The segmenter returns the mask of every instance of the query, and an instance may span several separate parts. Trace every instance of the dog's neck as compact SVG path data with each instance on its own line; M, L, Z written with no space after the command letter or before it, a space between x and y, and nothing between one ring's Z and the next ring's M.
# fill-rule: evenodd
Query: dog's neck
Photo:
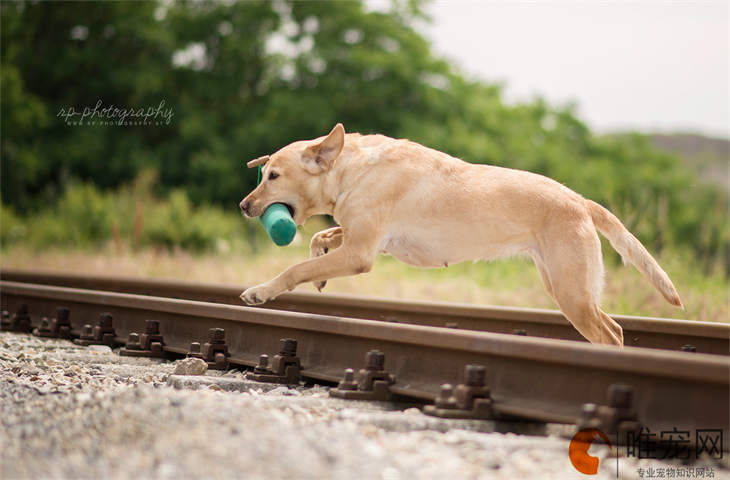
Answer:
M324 194L322 198L326 200L326 214L336 217L337 206L346 198L349 193L355 190L363 175L367 173L367 169L348 168L348 166L354 162L367 161L366 157L368 148L363 149L361 144L363 139L373 138L377 135L362 135L358 133L351 133L345 135L345 143L342 151L335 161L333 167L325 175L323 179L323 190ZM379 135L376 137L387 138Z

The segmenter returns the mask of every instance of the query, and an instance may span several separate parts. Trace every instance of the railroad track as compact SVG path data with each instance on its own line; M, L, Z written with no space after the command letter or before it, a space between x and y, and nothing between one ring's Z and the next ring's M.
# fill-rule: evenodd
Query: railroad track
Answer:
M320 314L409 324L526 335L532 337L549 338L586 342L583 338L558 310L519 308L419 301L411 301L339 294L323 294L291 291L258 308ZM1 270L0 276L3 280L109 291L237 305L241 305L239 295L246 287L215 284L205 284L181 281L113 276L95 276L15 270ZM697 352L724 355L730 355L730 325L723 323L703 322L619 315L611 315L623 328L626 346L671 350L693 349Z
M181 297L181 286L187 285L189 297L219 300L215 302L15 281L8 278L31 280L29 273L3 271L0 283L1 307L13 313L27 304L31 322L38 325L42 317L53 318L59 307L68 307L71 336L80 337L86 324L94 325L102 312L108 312L113 319L114 341L122 343L156 324L149 319L159 322L161 353L180 356L190 353L192 342L204 343L204 351L223 336L219 327L225 330L226 363L249 369L259 365L261 354L279 354L273 363L295 356L302 368L295 373L306 381L341 383L345 369L360 369L367 352L372 365L361 372L360 378L374 375L377 381L361 388L345 381L338 390L344 397L360 394L365 398L400 400L427 403L437 400L437 415L482 418L502 418L589 425L608 432L636 430L640 425L654 432L677 430L694 432L700 429L720 429L725 450L729 444L730 360L723 355L631 347L620 349L569 340L450 328L251 307L220 303L232 293L208 286L196 292L193 284L150 282L138 291L162 293L165 288ZM702 337L728 340L728 326L718 324L714 330L703 324L713 334ZM132 281L107 278L106 288L132 289ZM296 351L291 352L291 342L280 352L282 338L296 339ZM81 282L81 277L57 276L56 282ZM345 309L344 297L337 297L340 309ZM460 384L452 392L442 384ZM642 330L642 336L650 337L650 331ZM48 275L41 280L52 284ZM661 331L660 335L680 335ZM450 318L441 316L442 324ZM691 327L695 322L682 323Z

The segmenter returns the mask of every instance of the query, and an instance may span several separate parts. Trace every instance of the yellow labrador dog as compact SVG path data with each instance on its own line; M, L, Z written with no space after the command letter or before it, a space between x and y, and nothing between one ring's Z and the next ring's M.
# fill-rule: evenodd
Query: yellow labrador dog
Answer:
M331 214L340 226L315 233L310 244L311 258L289 268L268 282L247 289L240 296L247 305L261 304L305 282L314 282L320 290L330 278L369 272L378 253L387 253L408 264L420 267L441 267L467 260L489 260L521 254L528 255L534 260L545 287L570 322L592 343L623 345L623 329L599 308L603 279L603 263L597 230L607 237L615 249L657 288L670 304L683 306L669 277L636 238L608 210L547 177L523 171L469 163L405 139L394 139L380 135L346 134L343 125L338 123L326 137L291 143L272 155L250 161L249 168L263 164L261 184L239 204L243 213L253 218L262 214L269 205L279 202L288 205L298 226L314 214Z

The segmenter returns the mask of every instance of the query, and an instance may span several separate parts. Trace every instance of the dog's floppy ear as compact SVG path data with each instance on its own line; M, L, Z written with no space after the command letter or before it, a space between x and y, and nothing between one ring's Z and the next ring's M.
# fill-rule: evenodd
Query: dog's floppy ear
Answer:
M318 143L310 146L306 148L302 155L302 160L306 169L311 173L317 174L327 170L331 167L334 161L341 152L344 145L345 131L342 123L337 123L328 136Z

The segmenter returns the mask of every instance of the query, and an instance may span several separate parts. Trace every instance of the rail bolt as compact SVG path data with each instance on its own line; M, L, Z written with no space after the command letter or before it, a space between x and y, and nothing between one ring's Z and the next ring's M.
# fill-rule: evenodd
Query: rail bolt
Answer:
M350 368L345 370L343 380L339 383L337 388L340 390L352 391L356 391L358 388L358 384L355 380L354 370Z
M99 317L98 325L104 329L111 329L113 325L113 318L111 314L109 313L102 313Z
M297 348L297 340L290 338L284 338L280 340L280 356L296 356Z
M44 330L49 330L50 328L50 323L48 318L46 317L42 317L40 323L40 325L39 330L43 331Z
M56 313L57 324L61 325L65 325L69 323L69 318L70 312L69 308L65 307L58 307Z
M465 369L465 373L466 385L469 386L481 387L485 386L485 382L486 368L481 365L467 365Z
M366 369L375 371L384 370L385 357L384 353L378 350L369 350L366 355Z
M89 337L91 337L93 334L93 328L91 325L87 324L85 324L82 329L82 336Z
M210 343L225 343L225 330L222 328L210 328L208 331L208 339Z
M155 320L145 320L145 333L153 335L158 335L159 333L159 321Z
M634 391L632 386L623 384L611 384L608 389L608 403L610 407L621 409L631 409L633 405L633 395Z
M586 421L593 419L597 416L598 408L597 404L590 403L586 403L582 405L581 412L581 418Z
M191 342L190 346L189 351L192 354L200 354L201 350L201 344L198 342Z
M456 408L456 400L454 396L454 387L450 384L446 383L441 385L440 390L439 396L435 400L435 408L442 409L451 409Z
M264 354L262 354L259 358L258 363L255 368L256 373L262 372L266 372L268 369L268 355Z
M697 351L695 346L690 344L684 344L680 349L681 351L688 352L695 352Z
M453 387L452 385L447 383L440 386L440 393L439 397L441 401L448 400L453 394Z

